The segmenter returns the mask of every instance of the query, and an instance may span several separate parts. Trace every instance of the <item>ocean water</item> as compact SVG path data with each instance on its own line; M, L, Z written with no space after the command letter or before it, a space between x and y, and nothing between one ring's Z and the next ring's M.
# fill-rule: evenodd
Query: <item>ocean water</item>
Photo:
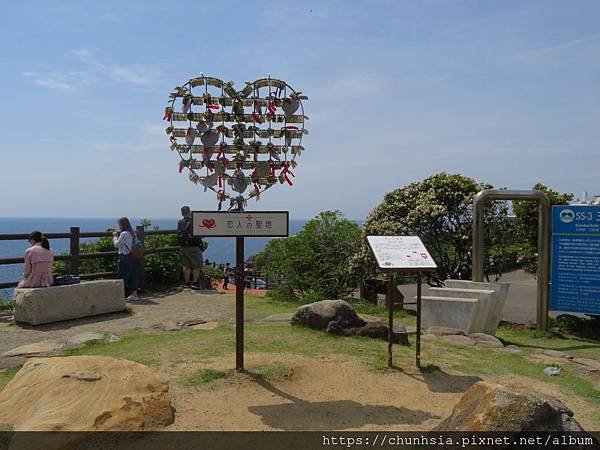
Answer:
M11 233L29 233L35 229L47 233L68 232L70 227L78 226L82 232L104 231L108 228L116 228L115 218L0 218L0 234ZM204 257L219 264L229 262L235 264L235 238L207 238L208 248L204 253ZM21 257L28 246L28 241L0 241L0 258L15 257ZM23 267L21 263L10 265L0 265L0 282L9 282L21 280ZM245 238L245 254L246 258L263 250L266 244L272 238ZM52 239L50 243L55 254L69 251L69 239ZM175 229L178 219L150 219L152 226L157 226L161 229ZM290 220L290 236L300 232L306 221L302 220ZM12 290L0 290L0 297L12 298ZM132 218L131 222L134 227L140 224L141 219ZM90 242L94 238L84 240Z

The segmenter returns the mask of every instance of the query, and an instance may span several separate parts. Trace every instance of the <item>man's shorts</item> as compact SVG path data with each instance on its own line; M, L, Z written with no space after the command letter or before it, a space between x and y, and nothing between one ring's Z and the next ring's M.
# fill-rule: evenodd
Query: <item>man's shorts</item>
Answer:
M198 247L181 247L181 258L182 264L184 268L190 268L194 270L202 269L203 265L203 257L202 250Z

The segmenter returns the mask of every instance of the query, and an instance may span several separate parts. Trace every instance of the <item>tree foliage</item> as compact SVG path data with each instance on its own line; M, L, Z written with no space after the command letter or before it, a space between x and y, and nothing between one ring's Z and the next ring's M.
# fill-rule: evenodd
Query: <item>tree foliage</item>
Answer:
M438 173L420 182L416 182L386 194L383 201L369 214L363 226L364 235L362 248L352 262L353 269L366 276L375 272L375 266L373 258L366 242L366 235L415 235L421 238L438 265L437 276L432 276L434 282L450 278L469 278L471 274L472 220L473 200L478 191L492 187L459 174ZM489 254L494 255L486 260L485 268L486 274L493 273L499 275L509 265L514 264L515 256L509 248L511 224L508 217L508 208L505 202L494 202L489 204L484 215L486 229L490 231L487 236L486 242Z
M291 293L298 293L316 298L340 298L349 293L356 287L357 281L353 272L349 270L348 260L361 248L361 231L357 224L347 219L338 211L325 211L306 223L302 230L295 236L270 241L262 252L256 256L255 262L258 269L277 282L281 289Z
M537 270L538 218L537 203L532 201L514 201L513 208L516 218L516 227L518 234L518 238L521 244L520 249L520 257L523 267L528 271L535 274ZM533 189L541 191L547 194L550 200L551 205L565 205L570 203L574 197L572 193L560 193L541 183L533 185Z

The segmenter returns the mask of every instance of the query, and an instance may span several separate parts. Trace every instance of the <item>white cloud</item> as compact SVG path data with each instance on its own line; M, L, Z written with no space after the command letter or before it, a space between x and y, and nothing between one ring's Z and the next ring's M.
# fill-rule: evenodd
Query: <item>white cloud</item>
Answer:
M588 42L599 39L600 37L600 32L586 37L582 37L565 43L536 50L542 52L551 52L565 49L579 45Z
M75 70L68 70L58 71L48 67L45 72L27 71L23 72L21 76L33 79L33 83L47 88L65 91L70 90L75 90L80 87L87 86L104 81L129 84L139 86L152 84L157 77L157 72L155 68L137 65L127 66L101 62L96 58L92 50L83 48L70 50L69 54L75 57L79 67Z
M147 70L141 67L131 66L133 67L116 66L109 69L109 73L112 78L116 81L121 81L126 82L131 84L142 85L148 84L152 81L152 77L149 74Z
M166 126L165 125L157 124L146 124L141 127L141 130L145 133L152 136L157 136L164 137L165 135L165 130Z
M55 79L50 77L46 78L47 77L43 77L34 79L34 84L36 84L47 88L52 89L63 91L68 91L73 89L74 85L66 82Z

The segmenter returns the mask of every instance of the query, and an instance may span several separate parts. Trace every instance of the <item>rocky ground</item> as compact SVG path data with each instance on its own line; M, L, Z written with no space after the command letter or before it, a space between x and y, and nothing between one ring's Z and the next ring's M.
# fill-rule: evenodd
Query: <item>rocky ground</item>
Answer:
M138 329L147 330L159 324L173 324L198 319L206 322L228 320L234 316L235 298L233 294L219 293L212 291L175 290L160 294L146 296L141 300L131 304L133 313L117 313L36 326L18 325L13 324L11 314L7 312L0 317L0 354L16 347L45 340L64 340L82 333L89 332L123 335Z

